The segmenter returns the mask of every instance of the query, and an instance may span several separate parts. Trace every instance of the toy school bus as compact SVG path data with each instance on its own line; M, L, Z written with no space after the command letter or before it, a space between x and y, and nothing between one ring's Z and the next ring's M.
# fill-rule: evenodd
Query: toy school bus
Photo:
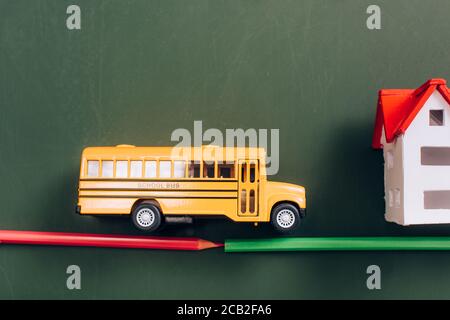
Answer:
M296 229L305 214L306 203L304 187L292 184L268 181L266 175L265 152L263 148L238 148L205 146L199 147L138 147L127 145L120 145L113 147L88 147L82 152L77 210L78 214L104 215L102 214L130 215L135 227L150 232L156 230L166 220L196 216L225 216L234 221L256 223L271 222L277 231L286 232Z

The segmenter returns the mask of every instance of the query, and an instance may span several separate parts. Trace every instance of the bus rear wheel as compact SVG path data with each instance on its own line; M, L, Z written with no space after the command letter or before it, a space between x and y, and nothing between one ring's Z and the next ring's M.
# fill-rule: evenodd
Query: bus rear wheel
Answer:
M160 226L162 221L161 214L160 210L153 204L144 203L137 206L133 211L131 215L133 223L137 228L144 231L151 232L157 230Z
M283 233L287 233L297 229L300 224L300 215L298 209L294 206L288 203L281 203L275 207L272 211L271 222L276 230Z

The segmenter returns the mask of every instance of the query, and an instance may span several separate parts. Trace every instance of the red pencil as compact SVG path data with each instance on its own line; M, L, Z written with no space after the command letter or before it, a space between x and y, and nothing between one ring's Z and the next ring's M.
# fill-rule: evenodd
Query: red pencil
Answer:
M44 245L71 246L105 247L116 248L129 248L152 249L175 250L201 250L223 246L223 244L213 242L197 238L188 238L145 236L114 235L102 234L67 233L59 232L13 231L15 230L0 230L0 243L5 244L21 244Z

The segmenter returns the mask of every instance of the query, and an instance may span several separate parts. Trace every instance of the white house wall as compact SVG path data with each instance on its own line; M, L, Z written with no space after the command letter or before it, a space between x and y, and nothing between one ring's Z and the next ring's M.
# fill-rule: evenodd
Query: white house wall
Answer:
M450 191L450 166L423 166L421 163L421 147L427 146L442 147L450 147L450 109L448 104L437 90L435 91L428 100L419 112L407 130L403 137L404 159L404 207L405 211L404 224L450 223L450 210L442 209L424 209L424 191ZM429 110L444 109L444 126L429 126Z
M385 219L388 221L404 225L404 210L403 205L404 201L403 196L404 183L403 170L403 138L401 135L391 143L386 143L385 137L383 128L382 146L383 144L384 166L385 196ZM395 198L396 191L400 193L400 203L396 203ZM389 152L393 158L389 159L389 156Z

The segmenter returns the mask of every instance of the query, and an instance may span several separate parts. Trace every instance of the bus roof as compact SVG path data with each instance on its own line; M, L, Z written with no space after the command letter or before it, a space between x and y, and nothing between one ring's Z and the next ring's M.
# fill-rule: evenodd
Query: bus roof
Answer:
M154 158L179 159L210 160L227 160L227 161L239 159L265 159L266 155L265 149L260 147L222 147L211 145L204 145L200 147L182 147L160 146L154 146L150 147L127 145L119 145L115 146L88 147L83 150L82 158L105 158L118 159L141 158L145 157Z

